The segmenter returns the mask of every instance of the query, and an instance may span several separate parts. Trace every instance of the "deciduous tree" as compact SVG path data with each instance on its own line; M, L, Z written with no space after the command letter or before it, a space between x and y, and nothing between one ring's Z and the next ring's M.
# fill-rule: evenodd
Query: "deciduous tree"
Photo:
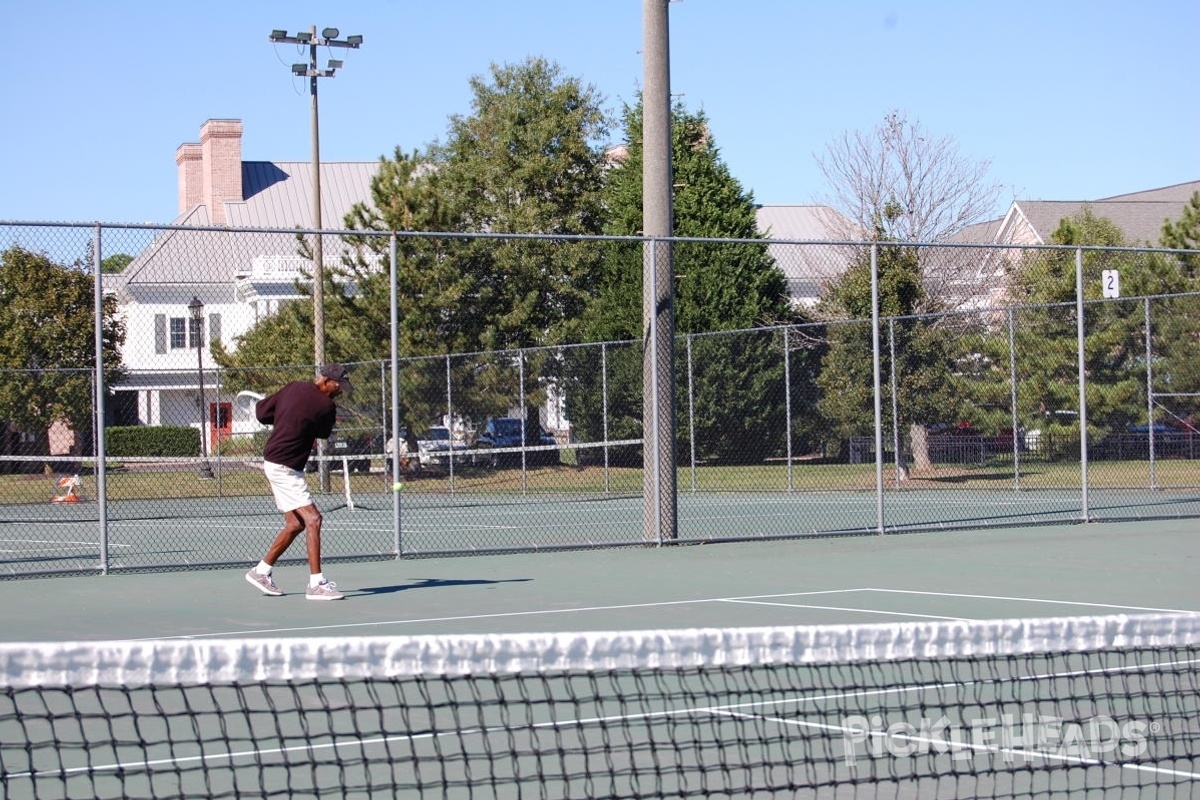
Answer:
M852 221L853 227L841 233L849 241L877 235L885 240L906 243L942 243L970 226L995 217L1001 187L986 178L990 163L966 158L951 137L937 137L898 110L888 113L882 122L870 131L846 132L829 144L817 161L833 192L827 201ZM925 293L920 311L953 308L983 290L974 275L974 262L954 257L953 250L928 249L917 252Z
M43 436L52 423L63 421L88 442L93 425L95 350L94 278L80 265L65 266L55 263L49 256L16 246L0 252L0 371L0 417L22 432ZM117 316L116 297L103 297L101 330L105 382L110 385L122 377L120 349L124 342L125 328Z

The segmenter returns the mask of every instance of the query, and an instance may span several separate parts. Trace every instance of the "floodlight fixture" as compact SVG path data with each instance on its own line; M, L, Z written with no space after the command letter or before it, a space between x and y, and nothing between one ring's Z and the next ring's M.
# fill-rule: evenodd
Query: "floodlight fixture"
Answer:
M274 29L276 30L272 30L269 38L273 41L287 38L287 32L284 30Z
M356 47L360 46L363 42L363 35L352 35L347 37L346 42L350 47Z
M298 63L291 66L293 75L300 76L306 76L308 69L308 64L302 63Z
M332 27L328 27L322 30L322 38L327 39L336 39L339 35L340 32L339 29Z
M307 44L311 42L312 36L311 32L305 31L297 32L296 39L300 42L298 43Z
M343 60L333 59L328 60L328 66L329 70L336 70L342 68L344 64Z

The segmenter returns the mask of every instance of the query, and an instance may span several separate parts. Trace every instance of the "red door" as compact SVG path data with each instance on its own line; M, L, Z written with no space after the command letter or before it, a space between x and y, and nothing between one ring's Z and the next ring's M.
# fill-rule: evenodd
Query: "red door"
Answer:
M231 438L232 434L232 403L211 403L210 408L210 449L216 450L220 441Z

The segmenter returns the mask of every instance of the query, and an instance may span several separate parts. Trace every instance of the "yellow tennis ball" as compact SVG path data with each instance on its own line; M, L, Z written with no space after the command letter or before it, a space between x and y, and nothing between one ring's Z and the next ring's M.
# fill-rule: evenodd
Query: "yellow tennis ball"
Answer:
M392 487L394 492L398 492L404 489L404 485L402 482L395 482Z

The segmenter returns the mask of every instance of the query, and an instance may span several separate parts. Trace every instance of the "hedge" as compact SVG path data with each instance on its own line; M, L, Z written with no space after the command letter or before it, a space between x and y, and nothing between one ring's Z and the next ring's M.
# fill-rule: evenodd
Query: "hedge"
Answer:
M185 457L200 455L200 432L197 428L185 426L127 426L125 427L111 427L106 430L106 456L110 458L131 457Z

